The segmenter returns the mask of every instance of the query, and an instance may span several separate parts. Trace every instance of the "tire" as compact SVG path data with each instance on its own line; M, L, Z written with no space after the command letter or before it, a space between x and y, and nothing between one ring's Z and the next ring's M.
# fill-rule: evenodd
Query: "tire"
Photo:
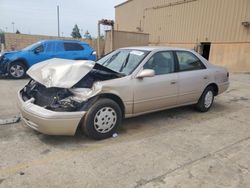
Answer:
M23 63L19 62L14 62L10 64L8 71L8 75L13 79L20 79L25 77L27 68L26 67Z
M206 112L210 109L213 104L214 98L214 88L211 86L210 86L206 88L200 98L198 102L195 106L196 109L201 112Z
M93 139L99 140L108 138L112 136L120 125L122 120L122 112L118 104L114 101L110 99L105 98L101 98L96 102L93 105L87 112L86 116L84 118L83 122L81 126L86 136L87 136Z

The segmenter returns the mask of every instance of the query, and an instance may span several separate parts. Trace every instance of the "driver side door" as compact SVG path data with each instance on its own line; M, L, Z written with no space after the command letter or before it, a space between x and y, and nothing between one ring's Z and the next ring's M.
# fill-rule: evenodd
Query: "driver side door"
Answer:
M173 52L169 51L160 51L153 54L149 61L144 64L143 69L152 69L155 71L155 75L152 77L137 78L133 79L134 97L134 114L140 114L159 110L168 108L176 105L178 96L178 74L176 71L176 64Z
M45 52L46 45L43 43L42 43L31 51L29 53L28 61L30 65L31 66L37 63L45 60L49 58L47 58L46 50Z

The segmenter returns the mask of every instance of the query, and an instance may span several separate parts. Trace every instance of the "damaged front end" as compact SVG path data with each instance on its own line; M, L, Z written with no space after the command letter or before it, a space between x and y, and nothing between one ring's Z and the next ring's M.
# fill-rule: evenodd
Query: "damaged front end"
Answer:
M93 62L86 61L81 62L77 62L77 65L72 64L72 59L69 64L69 60L60 60L56 59L57 63L55 66L51 66L49 62L44 62L45 66L41 65L38 67L33 67L27 72L32 79L29 82L21 91L21 96L23 101L33 100L33 104L37 105L51 111L60 112L69 112L84 111L88 105L88 102L102 90L102 86L101 81L113 79L118 78L124 76L121 74L113 71L107 68Z
M47 88L34 80L30 80L30 82L21 90L21 94L23 101L26 101L32 99L34 104L42 107L49 110L61 112L69 111L80 111L84 110L84 105L88 100L90 98L97 94L101 91L101 87L100 83L96 83L92 89L86 88L72 88L68 89L64 88L55 88L57 87Z

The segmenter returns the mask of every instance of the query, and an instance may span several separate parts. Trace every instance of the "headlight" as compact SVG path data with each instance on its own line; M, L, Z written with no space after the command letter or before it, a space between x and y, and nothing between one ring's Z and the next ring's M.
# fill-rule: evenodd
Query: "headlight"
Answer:
M92 55L96 55L96 51L94 51L93 50Z
M4 57L4 56L1 52L0 57L0 61L3 61Z

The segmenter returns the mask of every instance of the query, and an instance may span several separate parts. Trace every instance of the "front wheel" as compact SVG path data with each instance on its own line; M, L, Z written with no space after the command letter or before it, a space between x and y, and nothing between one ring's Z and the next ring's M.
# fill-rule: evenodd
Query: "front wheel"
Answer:
M82 126L81 126L85 134L89 137L97 140L104 139L110 137L114 134L118 127L121 123L122 119L122 113L120 108L118 104L114 101L110 99L102 98L104 99L100 99L95 103L93 105L88 111L84 119Z
M19 79L24 78L26 73L26 68L24 64L23 66L23 63L18 62L14 62L10 64L9 70L8 72L10 77L14 79Z
M196 107L197 110L201 112L207 112L211 107L213 103L214 99L214 91L213 87L209 86L210 87L207 87L204 91L195 107Z

